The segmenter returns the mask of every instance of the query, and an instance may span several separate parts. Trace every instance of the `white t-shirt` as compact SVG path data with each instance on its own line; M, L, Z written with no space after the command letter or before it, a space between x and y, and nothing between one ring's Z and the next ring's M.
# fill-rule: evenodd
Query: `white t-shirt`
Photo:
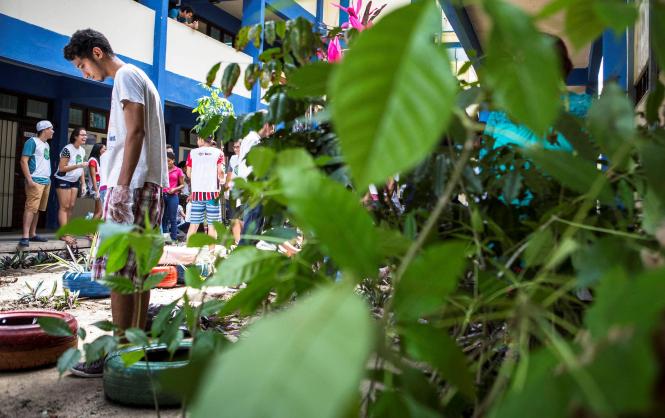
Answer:
M76 147L70 143L63 148L60 154L60 158L68 158L67 168L68 167L80 164L84 162L86 151L82 146ZM59 179L71 182L77 182L84 173L84 168L77 168L67 172L56 171L55 177Z
M127 134L127 129L124 116L124 102L140 103L144 106L144 125L145 134L139 159L130 183L130 188L141 188L147 182L153 183L163 187L168 187L168 174L166 154L166 139L164 127L164 118L161 100L157 90L144 71L131 64L124 64L116 73L113 85L106 154L108 163L100 162L106 174L105 178L106 184L109 188L117 186L118 181L124 157L125 142Z
M261 138L256 131L252 131L245 137L241 141L239 155L238 155L240 163L239 161L238 173L236 177L239 177L246 180L249 175L252 171L252 167L247 165L246 159L251 149L256 145L260 143Z
M98 170L100 178L100 185L99 183L100 189L102 186L107 187L107 177L108 157L110 156L106 152L100 156L99 161L99 168Z
M191 193L202 193L206 192L213 193L218 192L219 188L218 181L218 173L217 164L223 164L224 159L222 151L218 148L209 146L205 146L191 150L188 157L187 166L191 168Z

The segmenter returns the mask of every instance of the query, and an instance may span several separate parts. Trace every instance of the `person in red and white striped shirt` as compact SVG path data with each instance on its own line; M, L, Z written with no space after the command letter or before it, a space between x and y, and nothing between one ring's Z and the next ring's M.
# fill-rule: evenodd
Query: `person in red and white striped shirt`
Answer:
M224 155L221 149L212 146L212 137L204 138L199 137L197 142L199 147L190 151L187 161L187 174L191 181L191 203L190 224L187 239L198 231L199 225L203 223L209 225L207 234L216 239L216 230L212 226L212 222L221 222L221 209L219 200L220 188L224 181ZM213 244L210 250L214 250Z

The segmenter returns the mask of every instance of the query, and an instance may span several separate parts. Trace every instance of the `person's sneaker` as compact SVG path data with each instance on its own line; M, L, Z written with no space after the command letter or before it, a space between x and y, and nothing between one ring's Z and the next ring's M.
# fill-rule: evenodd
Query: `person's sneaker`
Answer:
M29 241L36 242L48 242L48 239L45 238L38 235L35 235L29 239Z
M21 240L20 238L18 245L24 247L28 247L29 245L29 239L27 238L22 238Z
M74 375L79 377L90 378L97 378L103 376L103 371L105 358L103 358L98 360L94 361L89 364L85 362L80 362L69 370Z

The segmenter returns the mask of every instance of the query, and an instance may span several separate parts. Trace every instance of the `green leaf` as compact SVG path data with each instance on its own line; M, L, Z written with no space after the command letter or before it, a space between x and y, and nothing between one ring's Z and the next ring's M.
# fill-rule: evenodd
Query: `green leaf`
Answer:
M209 235L204 233L196 233L190 237L187 241L187 247L191 247L198 248L208 245L214 245L217 241Z
M108 241L112 241L114 245L108 249L108 257L106 265L106 272L109 274L115 273L125 267L129 253L129 238L127 234ZM100 247L104 244L103 239Z
M653 49L655 57L657 60L659 68L665 69L665 33L662 29L665 25L665 4L659 1L651 1L641 6L643 7L650 8L646 16L650 16L650 24L652 29L648 32L651 39L650 45Z
M122 352L121 357L125 367L129 367L133 365L139 361L144 357L144 351L142 350L134 350L130 351Z
M602 277L610 272L613 268L620 267L631 273L638 273L641 269L641 262L638 253L631 248L634 243L624 238L610 236L606 236L599 239L591 245L581 248L572 255L572 262L577 272L578 287L586 287L596 285ZM612 260L612 263L599 263L598 260Z
M288 84L296 89L287 91L289 96L295 98L301 98L322 96L326 95L326 88L331 74L334 67L330 63L319 61L301 67L289 75Z
M382 228L380 227L375 230L378 238L379 253L384 257L399 257L406 253L412 242L412 241L403 235L398 230Z
M199 137L206 138L212 136L216 131L218 129L222 119L222 115L213 115L206 123L197 133Z
M149 341L147 336L144 331L138 328L127 328L124 334L128 341L134 345L144 347L149 345Z
M57 365L57 369L61 377L66 371L68 371L80 361L81 355L80 351L76 348L70 347L58 358Z
M166 273L156 273L158 274L153 274L147 277L144 282L143 285L143 291L147 291L152 289L159 285L166 276Z
M163 332L164 327L170 318L172 313L176 306L179 300L176 300L171 303L161 308L158 313L153 320L151 327L151 334L154 339Z
M618 150L624 143L632 141L636 132L635 117L632 104L620 87L613 83L604 87L602 95L590 108L587 119L590 131L594 140L599 146L607 158L611 160Z
M276 35L280 38L284 38L286 34L286 22L282 20L278 20L275 24L275 29Z
M114 331L118 328L110 321L106 320L96 322L91 325L94 326L101 330L108 332Z
M185 285L192 288L197 289L201 289L203 285L204 281L201 276L201 272L198 266L189 266L185 271Z
M262 25L260 24L255 24L250 27L248 34L248 39L253 42L255 48L260 48L261 44Z
M289 44L291 52L292 52L299 64L303 65L307 64L312 53L314 51L315 41L314 35L312 31L312 23L304 17L300 16L290 22Z
M394 300L395 315L402 321L416 320L440 310L445 304L446 298L456 287L466 265L466 244L462 242L448 242L430 247L412 261L402 278L396 285Z
M537 29L529 16L518 7L508 4L502 0L491 0L483 3L486 11L492 20L492 29L488 37L482 75L487 85L493 89L495 103L501 109L506 110L513 119L524 124L537 134L544 134L555 120L560 106L559 85L562 81L562 75L552 40Z
M537 147L525 148L524 153L535 163L537 167L553 177L566 187L581 194L585 194L589 192L592 186L604 174L598 170L589 161L573 155L565 151L553 150L549 150ZM605 183L598 196L598 199L605 203L612 204L614 200L612 192L605 179Z
M298 236L297 230L293 228L280 227L278 228L273 228L262 233L261 235L265 241L269 242L278 243L282 243L294 239Z
M309 168L314 164L303 149L294 153L306 154L302 157L310 160L308 166L295 166L282 163L282 152L278 166L278 172L284 195L288 201L288 208L300 225L315 234L326 254L333 258L342 268L350 269L361 275L375 276L378 267L377 238L371 217L360 205L359 199L341 185L324 176L318 169ZM332 219L344 219L344 227L340 228Z
M635 4L628 3L623 0L594 0L592 2L595 14L596 14L605 27L612 29L615 33L619 33L623 30L630 26L632 26L637 18L637 10Z
M450 70L450 62L445 50L434 45L432 34L441 30L440 14L434 2L422 1L399 9L383 18L370 29L362 32L331 77L329 88L334 126L338 133L343 153L359 190L365 190L370 183L382 183L390 176L413 167L428 154L438 142L449 123L455 98L457 84Z
M457 387L464 396L469 399L475 398L475 390L473 377L467 366L467 360L463 353L452 338L443 330L436 329L428 325L412 323L398 331L404 338L404 344L407 354L415 360L426 362L438 371L441 376L451 384Z
M642 143L639 147L640 160L644 170L644 174L651 190L662 202L665 202L665 181L663 181L663 171L665 167L665 144L652 141Z
M531 267L540 265L544 263L547 256L550 252L554 245L554 237L551 229L546 228L544 229L539 229L533 233L531 235L524 254L524 260L527 267Z
M541 349L530 355L527 371L522 385L513 385L503 398L494 404L487 418L513 418L522 416L528 410L530 416L541 418L559 418L569 416L571 397L576 389L568 374L558 373L557 369L561 368L555 356L548 349Z
M231 63L226 66L223 74L220 87L223 93L226 97L230 96L235 85L240 75L240 66L236 63Z
M235 250L224 260L221 262L214 275L208 278L206 282L207 286L213 286L217 285L226 286L236 286L242 283L247 283L259 275L265 275L274 274L281 263L285 258L278 253L271 251L263 251L253 247L243 247Z
M555 124L554 129L563 135L568 142L572 145L574 149L580 156L594 164L595 164L599 156L600 152L595 146L582 124L581 120L575 116L567 112L561 112L559 118Z
M133 282L129 279L125 277L117 277L107 276L98 282L106 286L114 292L122 294L131 294L136 292Z
M248 38L250 28L247 26L241 28L238 32L236 36L235 43L235 49L239 51L244 49L249 41L249 36Z
M88 364L103 357L117 348L118 344L117 340L113 337L108 335L104 335L99 337L92 342L88 344L84 344L85 357Z
M198 399L192 407L192 418L215 416L223 409L225 415L237 418L267 416L276 417L308 417L331 418L341 416L349 409L359 387L373 338L368 310L363 301L349 288L327 287L296 303L286 311L261 320L248 330L247 337L232 346L214 361L204 379Z
M256 81L261 69L260 65L256 63L250 63L246 68L244 74L244 82L246 89L251 90Z
M264 26L264 39L266 44L269 45L273 45L275 41L276 37L275 21L272 21L268 20L270 21L265 21Z
M98 231L99 225L103 223L100 219L96 219L74 218L65 225L59 228L56 234L56 238L60 238L65 235L83 236L95 234Z
M657 79L655 91L649 93L647 99L645 116L648 124L658 123L661 119L661 109L663 102L665 98L665 87L661 81Z
M73 335L73 334L68 324L63 320L59 318L44 316L39 316L37 321L39 325L43 331L50 335L62 337L68 337Z
M276 155L276 152L271 148L258 146L252 148L247 156L247 160L249 164L253 169L254 177L259 178L264 177L272 166Z
M77 335L80 340L85 340L87 333L85 329L81 327L80 326L77 332Z
M221 66L221 62L219 62L214 65L211 68L207 74L206 79L206 86L211 87L215 80L217 76L217 74Z
M415 218L415 214L412 212L408 213L404 220L404 232L403 230L404 235L407 239L414 240L416 239L418 231L417 228L417 223Z
M521 174L517 171L514 170L503 176L503 196L506 202L509 203L518 198L521 189L522 183L522 178Z

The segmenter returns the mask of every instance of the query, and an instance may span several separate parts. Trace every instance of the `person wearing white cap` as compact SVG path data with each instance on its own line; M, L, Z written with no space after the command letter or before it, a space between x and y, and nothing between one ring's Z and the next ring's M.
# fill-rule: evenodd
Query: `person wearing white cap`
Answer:
M36 234L36 228L39 216L39 211L46 211L50 186L51 165L50 160L50 147L47 141L53 137L54 131L52 123L46 120L42 120L36 124L37 136L29 139L24 143L20 162L20 166L25 179L25 193L26 197L23 221L23 233L18 245L27 247L30 241L37 242L46 242L46 239Z

